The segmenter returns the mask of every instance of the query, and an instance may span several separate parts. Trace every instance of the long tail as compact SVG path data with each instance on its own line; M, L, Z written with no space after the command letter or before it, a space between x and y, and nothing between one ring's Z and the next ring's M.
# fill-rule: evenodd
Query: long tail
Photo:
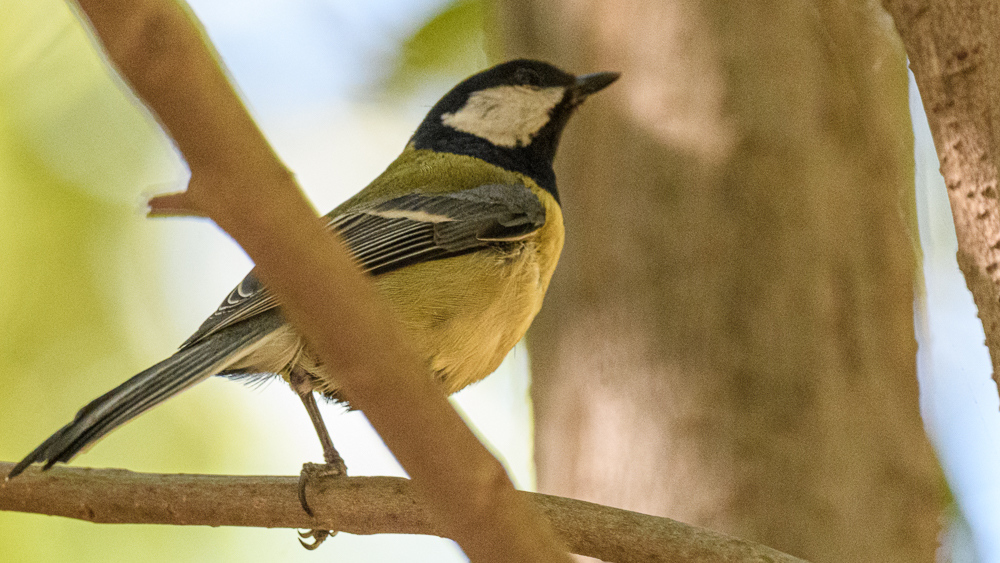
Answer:
M124 423L158 404L217 373L256 348L265 337L282 324L276 314L263 314L231 326L200 341L183 348L167 359L147 369L91 402L80 410L72 421L42 443L11 470L6 479L14 478L32 463L45 462L44 471L59 462L67 462L85 447Z

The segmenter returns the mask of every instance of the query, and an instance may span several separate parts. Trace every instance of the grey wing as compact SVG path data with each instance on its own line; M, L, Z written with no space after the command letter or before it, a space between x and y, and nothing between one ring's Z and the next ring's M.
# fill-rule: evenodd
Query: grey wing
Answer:
M545 224L544 204L524 185L485 185L463 191L447 193L415 193L360 206L331 215L328 227L337 231L363 270L376 276L413 264L457 256L489 246L516 241L529 236ZM224 328L278 306L276 300L251 271L226 298L220 306L180 348L185 348Z

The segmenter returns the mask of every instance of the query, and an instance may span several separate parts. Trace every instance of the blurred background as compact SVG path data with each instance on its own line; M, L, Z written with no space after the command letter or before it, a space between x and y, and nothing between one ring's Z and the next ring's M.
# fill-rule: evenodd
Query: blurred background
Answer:
M237 245L211 223L196 219L145 220L142 211L146 195L184 188L187 172L167 139L107 69L75 15L61 0L5 0L0 25L0 361L0 460L16 461L68 420L86 402L175 350L252 266ZM483 29L485 7L477 1L194 0L190 1L261 127L321 213L327 211L375 177L399 152L425 112L453 83L503 57ZM980 323L955 261L956 243L945 190L916 89L911 82L911 104L916 142L917 203L924 289L915 298L922 416L952 491L939 556L941 561L1000 563L1000 413ZM256 389L214 378L114 432L73 463L78 466L121 467L136 471L239 474L297 474L302 462L320 460L321 451L300 402L280 381ZM315 553L301 549L292 530L98 525L44 516L0 512L0 561L289 561L333 557L340 561L464 561L450 541L430 537L338 535ZM498 373L453 398L508 469L519 488L535 488L527 351L519 344ZM326 404L323 415L353 475L404 474L362 416ZM585 73L604 68L572 68Z

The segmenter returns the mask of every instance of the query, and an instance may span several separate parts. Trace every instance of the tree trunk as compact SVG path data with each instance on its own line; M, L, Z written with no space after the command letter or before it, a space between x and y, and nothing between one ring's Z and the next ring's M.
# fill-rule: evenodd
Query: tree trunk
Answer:
M793 3L662 0L518 0L496 4L507 55L543 58L576 72L622 70L623 80L584 106L564 138L557 167L567 227L567 244L544 308L530 334L536 411L538 483L542 491L670 517L744 537L813 561L933 562L943 482L919 418L912 303L916 255L912 144L904 53L888 18L877 4L840 2Z

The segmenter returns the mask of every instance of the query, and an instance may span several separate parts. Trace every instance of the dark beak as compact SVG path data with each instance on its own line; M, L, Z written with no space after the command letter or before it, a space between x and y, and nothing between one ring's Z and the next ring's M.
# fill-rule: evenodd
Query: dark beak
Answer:
M598 72L577 77L573 89L577 102L581 102L590 95L599 91L610 85L620 77L620 73L616 72Z

